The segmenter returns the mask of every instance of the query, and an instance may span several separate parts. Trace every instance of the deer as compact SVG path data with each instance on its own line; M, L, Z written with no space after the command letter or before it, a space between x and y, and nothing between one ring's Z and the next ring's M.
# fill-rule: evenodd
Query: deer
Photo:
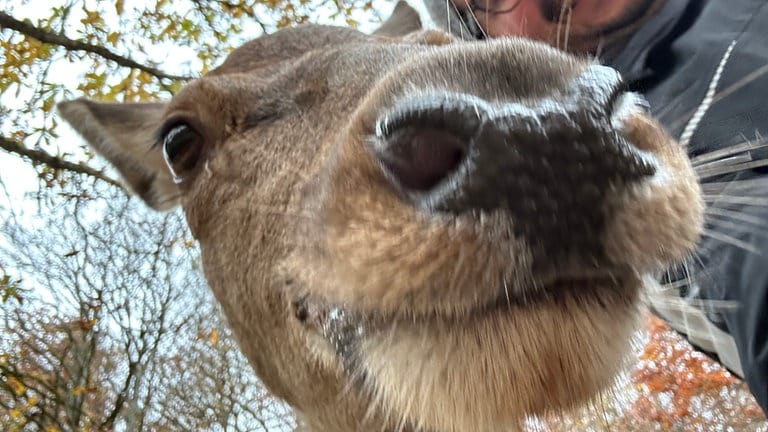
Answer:
M189 83L168 101L121 103L76 99L59 103L59 114L117 171L128 188L154 210L167 211L180 206L200 249L204 276L251 367L269 390L290 405L306 431L504 431L518 428L526 417L574 409L610 386L623 365L642 310L642 291L647 280L691 253L702 230L704 208L700 188L685 151L647 112L641 97L626 90L617 71L534 41L512 38L475 42L458 41L443 32L425 29L399 4L390 20L372 35L341 27L302 25L259 37L233 51L219 67Z

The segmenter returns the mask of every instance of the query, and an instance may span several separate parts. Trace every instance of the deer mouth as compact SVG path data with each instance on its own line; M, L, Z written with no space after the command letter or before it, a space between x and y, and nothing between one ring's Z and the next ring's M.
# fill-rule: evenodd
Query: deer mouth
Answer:
M555 408L568 409L610 385L636 321L641 286L636 276L595 276L557 279L526 296L507 296L503 287L495 300L466 311L463 315L428 314L415 317L364 312L339 304L332 304L316 297L306 297L294 303L295 316L307 328L308 348L323 360L337 364L347 387L369 397L372 405L378 405L401 423L425 425L421 430L447 431L470 430L515 430L515 422L529 415L541 414ZM452 407L450 414L445 412L446 406Z
M313 295L294 302L295 317L307 328L307 348L323 363L336 365L346 388L363 395L402 424L423 425L420 430L441 431L478 430L516 430L517 421L529 415L542 414L553 409L568 409L610 386L638 317L640 282L636 274L617 276L605 274L556 279L527 296L508 296L502 286L495 300L468 310L463 314L448 315L438 312L417 316L398 315L356 310L350 306L330 303Z
M559 277L525 293L511 293L508 287L502 286L498 288L499 293L496 299L457 314L446 315L437 311L416 316L411 314L403 315L358 310L348 305L331 303L312 295L303 296L292 303L295 317L313 333L321 337L333 351L349 373L359 375L360 350L365 339L386 332L395 333L398 328L411 327L428 328L432 326L472 328L473 324L490 316L502 317L506 315L511 317L522 311L530 312L537 309L560 308L574 302L588 308L606 308L613 304L634 304L638 295L641 277L635 274L619 275L609 272L585 276Z

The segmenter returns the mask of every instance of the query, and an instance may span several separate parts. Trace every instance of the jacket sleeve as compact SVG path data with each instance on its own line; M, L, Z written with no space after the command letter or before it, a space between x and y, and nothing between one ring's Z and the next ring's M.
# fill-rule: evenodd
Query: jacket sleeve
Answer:
M725 208L729 212L737 212L739 219L725 218L710 218L707 228L708 234L702 240L698 253L704 266L698 269L696 277L700 291L698 295L704 299L723 301L711 304L703 303L710 319L719 327L731 335L736 344L745 380L764 412L768 412L768 205L744 205ZM768 199L768 178L759 181L762 190L752 192L757 198ZM712 203L713 208L724 209L717 203Z
M689 151L693 156L751 143L753 147L737 154L752 158L736 174L720 175L702 174L702 182L708 203L706 232L697 251L695 280L700 298L724 302L702 302L710 320L734 338L745 379L764 412L768 413L768 162L768 153L764 145L768 135L768 46L765 42L764 29L768 23L768 7L764 2L749 2L754 13L744 17L740 32L728 34L728 43L735 41L733 53L725 66L709 106L691 137ZM724 8L721 16L728 16L727 9L730 3L712 2L710 8ZM717 37L712 32L706 37ZM723 20L714 20L713 25Z

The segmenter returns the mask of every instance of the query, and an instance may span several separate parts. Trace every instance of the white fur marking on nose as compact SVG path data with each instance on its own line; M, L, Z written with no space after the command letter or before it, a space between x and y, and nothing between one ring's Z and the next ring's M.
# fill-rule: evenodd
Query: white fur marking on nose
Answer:
M619 130L623 130L624 122L631 116L637 114L642 114L647 103L643 97L636 93L628 92L619 96L615 102L611 116L611 124L614 129Z

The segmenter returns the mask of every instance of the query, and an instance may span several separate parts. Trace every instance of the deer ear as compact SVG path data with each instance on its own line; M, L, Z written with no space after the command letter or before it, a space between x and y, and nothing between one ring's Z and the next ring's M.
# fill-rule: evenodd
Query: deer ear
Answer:
M59 113L89 144L96 152L108 160L118 170L129 189L139 196L152 208L161 211L171 209L177 205L180 192L171 175L163 159L161 146L156 145L155 131L159 128L165 108L165 103L99 103L83 99L61 102L57 106Z
M422 29L422 23L417 11L404 0L400 0L396 5L390 17L376 30L372 34L377 36L396 37L403 36Z

